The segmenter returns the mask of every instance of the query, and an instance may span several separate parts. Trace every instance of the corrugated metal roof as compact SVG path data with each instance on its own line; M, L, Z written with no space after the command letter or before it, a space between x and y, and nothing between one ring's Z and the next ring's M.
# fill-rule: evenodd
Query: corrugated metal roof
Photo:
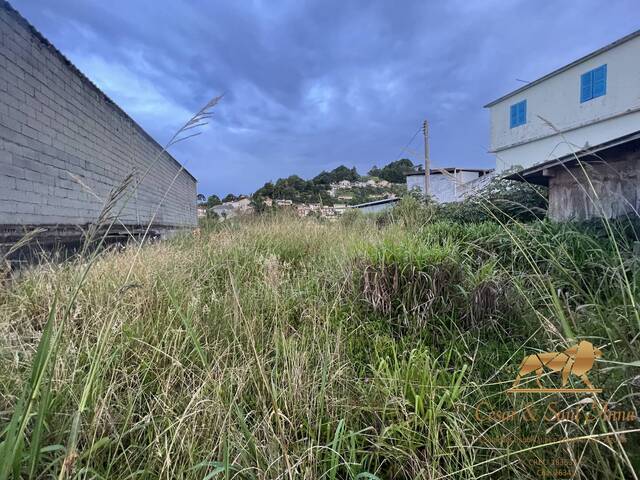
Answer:
M349 207L351 208L360 208L381 204L396 202L400 201L400 198L387 198L389 199L385 199L364 203L351 206Z
M449 167L445 168L440 168L430 169L430 175L446 173L463 172L473 172L482 173L486 174L491 172L495 169L476 169L466 168ZM420 172L414 172L406 173L405 176L424 176L424 171Z

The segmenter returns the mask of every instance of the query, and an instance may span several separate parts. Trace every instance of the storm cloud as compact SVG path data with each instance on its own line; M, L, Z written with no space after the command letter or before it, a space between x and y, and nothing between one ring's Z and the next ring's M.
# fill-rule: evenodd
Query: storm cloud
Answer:
M98 0L12 0L15 7L98 86L162 143L213 95L226 94L204 134L178 146L171 152L199 179L199 190L204 194L250 193L269 180L295 173L308 177L339 165L356 166L361 173L403 156L421 161L420 136L403 152L425 117L432 123L431 148L434 166L492 167L495 159L488 153L489 115L482 105L522 85L521 80L533 80L638 28L636 0L606 2L596 0L478 1L298 1Z

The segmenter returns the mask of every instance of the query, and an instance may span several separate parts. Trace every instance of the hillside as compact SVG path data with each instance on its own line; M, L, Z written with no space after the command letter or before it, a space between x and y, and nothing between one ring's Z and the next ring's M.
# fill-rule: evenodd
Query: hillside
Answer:
M351 168L342 165L330 171L323 171L311 179L306 180L296 175L278 179L274 182L267 182L251 196L259 204L262 199L285 200L290 200L295 204L317 204L330 205L339 204L354 205L393 196L397 197L406 192L405 181L405 174L419 169L409 159L402 159L390 163L381 168L375 166L364 176L359 174L355 167ZM209 206L215 205L219 199L215 195L210 197ZM237 198L232 193L225 198Z

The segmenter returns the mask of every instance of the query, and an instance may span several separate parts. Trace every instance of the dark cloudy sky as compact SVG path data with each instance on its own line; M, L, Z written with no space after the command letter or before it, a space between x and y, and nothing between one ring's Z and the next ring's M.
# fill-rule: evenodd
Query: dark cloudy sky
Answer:
M198 178L201 193L250 193L268 180L296 173L306 178L339 165L356 166L361 173L395 159L426 117L432 124L431 151L435 166L493 167L494 159L487 152L489 124L484 104L522 85L517 79L533 80L640 27L638 0L424 0L420 1L380 0L284 0L11 0L13 5L90 78L160 142L165 143L175 129L212 96L227 93L207 131L171 152ZM404 155L420 162L422 147L419 136Z

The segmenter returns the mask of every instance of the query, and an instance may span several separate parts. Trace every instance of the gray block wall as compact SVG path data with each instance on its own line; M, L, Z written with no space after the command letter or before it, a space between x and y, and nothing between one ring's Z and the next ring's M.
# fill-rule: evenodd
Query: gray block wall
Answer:
M130 188L130 199L119 219L127 225L146 225L152 218L163 196L170 189L156 216L154 224L159 227L191 227L196 225L196 180L168 153L158 156L162 148L139 126L82 74L7 3L0 0L0 225L83 225L95 221L110 190L118 185L134 170L138 188ZM73 179L72 174L79 178L81 183Z

